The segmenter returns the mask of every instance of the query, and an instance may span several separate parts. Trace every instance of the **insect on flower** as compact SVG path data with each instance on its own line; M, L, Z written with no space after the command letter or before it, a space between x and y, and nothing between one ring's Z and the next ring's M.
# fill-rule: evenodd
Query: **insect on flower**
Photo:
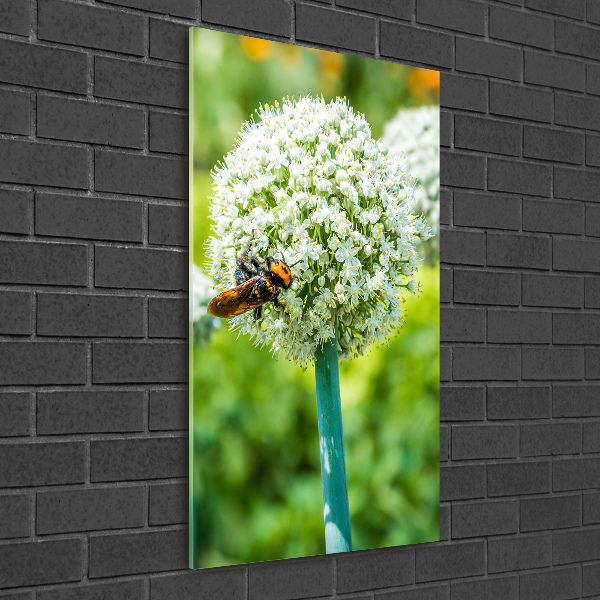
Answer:
M288 290L294 280L290 269L298 262L288 266L283 260L277 260L269 255L262 261L255 256L249 256L254 236L253 236L249 246L236 261L235 280L236 286L221 293L210 301L207 310L207 314L215 317L228 318L233 317L254 309L254 319L259 320L262 315L262 306L268 302L273 302L276 308L280 306L278 299L280 289Z

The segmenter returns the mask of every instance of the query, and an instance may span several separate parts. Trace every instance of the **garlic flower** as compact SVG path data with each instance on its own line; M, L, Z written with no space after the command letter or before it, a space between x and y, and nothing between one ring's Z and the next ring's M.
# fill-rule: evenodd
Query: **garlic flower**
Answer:
M413 214L415 180L405 172L407 164L403 157L391 157L383 143L372 138L370 127L362 114L355 113L344 97L326 104L323 98L306 97L297 101L285 99L281 105L259 107L257 120L245 123L234 148L213 171L214 194L211 205L214 234L208 241L209 271L221 290L232 287L237 256L248 246L254 233L252 254L264 259L268 254L291 263L301 261L293 270L296 279L290 290L280 292L281 309L267 303L261 320L255 321L251 311L231 319L232 329L252 336L257 346L271 345L272 352L304 365L314 362L316 346L334 336L334 321L337 313L339 335L338 360L348 360L366 352L373 343L380 344L399 332L403 321L402 294L418 289L413 277L421 261L414 244L431 236L424 218Z

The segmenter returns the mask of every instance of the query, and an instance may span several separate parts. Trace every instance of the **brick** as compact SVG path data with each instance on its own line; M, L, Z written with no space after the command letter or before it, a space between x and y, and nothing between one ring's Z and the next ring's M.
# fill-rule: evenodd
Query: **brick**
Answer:
M143 242L143 202L121 200L38 192L35 203L35 220L36 234L50 236L119 241Z
M98 488L82 490L56 491L42 492L37 494L36 534L40 535L60 533L141 527L144 525L144 502L145 490L141 487L127 487L123 488Z
M229 600L246 600L246 591L247 572L246 568L227 568L229 569L210 570L206 569L198 570L189 570L180 574L150 578L151 600L169 600L173 598L216 598L220 596Z
M519 156L521 153L522 141L521 126L516 124L492 119L487 119L464 115L455 115L455 132L454 139L455 147L492 153Z
M38 591L37 596L38 600L103 600L107 599L114 600L143 600L145 597L144 582L140 579L136 580L128 580L115 583L97 584L90 584L86 580L85 584L74 587L61 587L58 589L46 591Z
M450 147L452 145L453 133L452 135L453 125L453 115L446 111L440 111L440 146Z
M600 422L596 421L592 422L583 423L583 453L595 453L600 452Z
M410 21L413 13L413 4L412 0L337 0L336 5L381 15Z
M579 277L539 274L523 274L523 306L532 306L575 308L582 307L584 295L584 283L583 278Z
M165 484L151 485L149 489L149 525L164 525L188 523L188 499L189 485L177 483L175 484Z
M560 0L525 0L525 7L531 9L582 20L585 13L584 0L573 0L568 3L565 3Z
M483 265L485 260L485 233L481 232L475 232L456 230L440 230L441 261L446 263Z
M600 308L600 278L596 277L585 277L585 308Z
M429 586L426 587L420 586L412 588L388 592L376 592L375 600L448 600L450 591L448 583L447 585ZM366 594L365 596L353 597L357 600L366 600L370 597Z
M0 8L0 31L7 33L12 33L17 35L28 36L30 32L30 25L29 4L20 0L4 0Z
M187 199L188 195L187 182L187 161L177 158L172 158L131 154L110 151L96 150L95 155L95 172L96 190L118 193L172 198Z
M482 465L472 465L458 466L454 465L440 468L440 501L463 500L468 500L485 497L485 467Z
M600 314L566 313L558 313L553 315L553 342L556 344L600 344Z
M525 58L525 62L524 79L525 83L529 83L574 91L584 91L585 87L585 64L582 62L564 58L560 58L549 54L535 51L525 50L524 54Z
M481 502L459 503L454 504L452 508L452 539L471 537L478 537L513 533L517 533L518 528L519 506L518 501L495 501L491 502Z
M351 553L345 554L337 559L337 580L336 593L347 593L378 588L393 587L410 584L414 581L415 573L415 566L414 551L410 549L387 549L385 550L377 550L366 553Z
M83 573L83 539L65 539L63 540L39 541L25 542L0 546L0 564L4 565L0 573L0 588L5 588L77 581L81 580Z
M534 269L550 269L552 265L551 256L551 239L547 237L540 237L528 235L491 233L487 233L487 265L492 266L512 267Z
M598 564L589 564L582 567L582 595L585 597L597 594L600 590L600 569Z
M441 346L440 349L440 381L451 381L452 350L450 346Z
M291 6L284 0L267 1L263 0L233 0L226 5L218 0L203 0L202 5L202 20L211 23L266 33L286 37L290 36Z
M154 152L162 152L186 155L188 154L188 117L185 115L162 112L151 110L149 113L149 149Z
M600 101L592 98L556 93L554 106L555 122L558 125L566 125L583 129L600 131Z
M577 348L522 348L522 378L526 380L569 380L582 379L584 363L583 354L583 349Z
M380 25L380 52L382 56L411 61L443 68L450 68L452 64L452 54L453 37L449 34L430 30L418 29L412 26L382 21Z
M74 433L105 433L114 432L118 433L144 431L144 412L145 396L143 392L133 391L57 391L55 392L39 392L37 396L37 433L44 435L50 435Z
M587 5L586 9L585 14L587 21L593 23L600 24L600 6L593 0L587 0Z
M189 396L187 390L158 390L150 392L149 423L149 428L151 431L172 430L188 430L188 404Z
M525 498L520 501L520 532L543 531L550 529L557 529L575 527L579 525L581 521L581 503L579 495L570 495L566 496L557 496L545 498Z
M144 333L143 313L144 309L144 299L140 297L114 296L82 294L49 294L43 293L38 295L37 314L37 334L45 336L100 337L143 337Z
M86 348L85 343L52 342L6 341L0 343L0 362L3 366L0 372L0 385L57 385L84 384L86 380Z
M91 482L102 482L170 478L187 476L188 472L187 457L188 447L187 438L177 438L173 437L161 438L156 438L123 440L91 441Z
M553 564L558 565L591 560L596 560L600 558L600 529L590 529L582 531L564 532L553 534Z
M0 132L21 135L29 135L30 131L30 94L25 92L10 90L0 90Z
M93 378L93 383L187 383L187 355L188 347L187 343L172 343L156 342L152 343L96 342L93 346L92 360Z
M556 20L556 51L575 55L578 57L585 57L595 59L600 59L600 45L597 28L586 27L574 23Z
M373 54L375 50L376 23L373 18L355 14L345 13L314 5L300 3L296 4L296 39L337 47L341 47L356 51Z
M554 197L561 198L599 202L600 196L597 191L600 184L600 173L559 167L554 167Z
M425 545L420 545L415 548L416 562L416 581L421 582L480 575L484 574L485 564L485 541L474 541L473 542L455 543L448 545L429 546Z
M551 417L550 404L550 387L499 387L489 386L488 391L487 416L490 420L504 419L508 420L517 419L542 419Z
M542 17L521 11L498 6L491 5L489 15L489 33L490 37L525 45L551 50L553 45L554 31L553 19Z
M145 19L141 16L130 13L77 4L60 0L38 0L38 27L37 31L39 39L142 56L144 55L144 33Z
M440 462L447 462L449 459L449 447L450 429L448 426L442 425L440 428Z
M188 206L149 204L148 208L149 214L149 231L148 235L150 244L188 246L189 226Z
M452 301L453 291L453 273L452 269L442 267L440 270L440 302L445 303Z
M454 276L454 301L460 303L503 305L519 305L521 296L521 280L519 274L512 273L455 269Z
M5 241L0 243L0 282L7 283L61 285L67 285L82 286L87 284L87 249L86 245L30 242Z
M582 204L559 201L541 200L528 198L523 200L523 229L527 231L568 234L583 234L584 215L583 214L584 208Z
M454 219L454 225L470 227L478 227L514 230L520 229L521 221L521 199L517 197L486 194L475 194L456 191L454 195L453 215Z
M598 483L600 480L600 459L596 458L572 458L574 459L555 460L553 464L553 490L558 492L585 489L593 489L598 488Z
M546 424L533 424L521 425L520 449L522 457L572 454L579 454L581 451L581 428L579 423L548 423Z
M485 182L485 157L446 151L442 150L440 158L440 181L442 185L461 187L483 189Z
M97 287L162 290L186 290L188 285L188 266L187 253L156 249L140 248L121 248L105 246L96 246L95 253L95 283Z
M168 531L146 532L97 536L90 537L89 577L92 578L174 570L186 568L188 563L187 538L187 531L182 530Z
M440 340L446 342L454 341L469 342L485 341L485 309L476 309L453 307L453 308L440 308Z
M542 461L526 462L491 464L487 466L487 485L489 497L546 493L550 491L550 463Z
M0 487L28 487L32 486L83 483L85 479L85 442L59 442L57 443L12 443L0 445Z
M592 347L590 348L586 348L585 353L585 379L600 379L600 348L596 347Z
M175 62L188 64L188 49L189 27L160 19L151 18L150 21L150 56L154 58Z
M452 460L462 460L494 458L511 458L518 456L519 440L519 432L517 427L505 425L454 425L452 429Z
M488 310L487 341L491 343L534 344L547 344L552 342L552 318L551 313L524 311Z
M580 573L578 568L571 568L567 569L554 569L551 571L525 574L520 577L520 597L535 600L567 600L579 597L580 583Z
M588 385L568 385L554 386L553 391L553 417L589 417L600 416L600 403L598 399L600 396L600 385L586 384Z
M515 380L519 379L520 368L519 361L520 354L517 348L489 347L455 347L453 351L453 379L458 381L463 380L479 381L500 380Z
M583 493L582 497L583 503L583 525L590 524L600 523L600 492L592 492L590 493ZM578 519L577 525L579 525L582 519ZM575 496L575 498L579 499L579 495Z
M30 418L32 394L20 392L5 392L0 394L0 412L3 416L0 426L0 437L6 437L27 436L30 432Z
M481 387L456 387L441 387L440 392L440 421L460 421L483 420L485 417L485 388Z
M39 137L83 142L140 149L144 148L145 130L145 115L141 109L46 95L38 93L37 106L37 133Z
M30 521L30 497L25 494L20 494L16 495L0 495L0 539L6 539L24 537L28 537L30 532L29 519Z
M489 578L485 580L453 583L451 588L452 600L493 600L497 598L502 598L505 600L517 600L518 596L518 587L519 583L517 577L500 577L498 578Z
M552 119L553 111L552 93L548 91L517 85L502 82L490 81L490 113L517 118L550 123Z
M550 196L551 190L552 170L550 166L537 163L514 161L490 157L488 161L488 189L494 191L512 192L546 197Z
M166 338L187 338L188 334L188 300L175 298L149 298L149 337Z
M600 242L555 239L553 246L553 269L558 270L581 271L600 273Z
M486 112L487 108L487 81L484 79L479 79L452 73L442 72L440 75L440 106L444 108L455 108L480 112Z
M29 192L20 190L6 190L0 190L0 231L7 233L20 234L28 234L30 231L29 220L30 222L30 213L31 195Z
M333 562L332 557L321 557L288 562L277 565L266 563L254 565L248 572L248 600L282 600L292 598L308 598L332 594L334 585Z
M101 0L102 2L133 8L137 8L152 12L159 13L186 18L196 18L196 2L193 0L179 0L175 5L169 0Z
M600 237L600 206L596 206L586 205L586 212L585 233L589 236Z
M94 61L95 68L94 83L94 96L173 108L188 109L188 80L187 71L179 67L174 67L136 62L112 58L97 56Z
M7 292L0 292L0 334L7 335L30 335L32 331L32 294L24 292Z
M584 134L560 130L554 130L542 127L524 126L524 156L532 158L577 164L582 164L584 159Z
M478 35L485 35L485 30L486 10L482 4L468 0L452 0L441 5L434 0L417 0L416 15L417 22Z
M456 37L456 70L476 74L480 74L509 80L520 81L523 67L522 54L521 50L510 46L459 37Z
M586 157L585 164L592 166L600 166L600 136L596 136L587 134L586 137L586 149L585 153Z
M543 536L525 536L494 539L488 540L488 573L495 573L551 566L551 535Z
M12 139L1 139L0 144L0 178L5 182L84 189L88 187L87 165L88 159L88 151L84 148Z
M83 94L87 93L87 55L82 52L44 46L4 39L0 39L0 80L4 82L45 89Z

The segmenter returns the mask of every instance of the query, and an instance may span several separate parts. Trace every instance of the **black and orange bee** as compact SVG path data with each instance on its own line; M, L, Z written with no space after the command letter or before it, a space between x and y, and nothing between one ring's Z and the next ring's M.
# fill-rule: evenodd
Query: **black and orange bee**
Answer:
M249 255L252 245L252 239L250 244L237 260L235 279L236 286L221 293L211 300L207 309L208 315L223 318L233 317L254 309L254 320L259 320L262 315L262 305L272 301L276 307L280 306L278 296L281 289L287 290L292 284L294 277L290 270L298 262L288 266L283 260L277 260L269 255L262 261L255 256Z

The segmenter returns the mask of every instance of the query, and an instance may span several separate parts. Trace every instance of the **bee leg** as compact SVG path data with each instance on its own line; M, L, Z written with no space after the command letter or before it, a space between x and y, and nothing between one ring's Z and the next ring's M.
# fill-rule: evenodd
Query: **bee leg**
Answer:
M279 301L277 297L276 296L273 300L274 307L276 308L280 308L282 305Z
M260 319L262 315L262 305L257 307L254 310L254 318L256 321L260 320Z

